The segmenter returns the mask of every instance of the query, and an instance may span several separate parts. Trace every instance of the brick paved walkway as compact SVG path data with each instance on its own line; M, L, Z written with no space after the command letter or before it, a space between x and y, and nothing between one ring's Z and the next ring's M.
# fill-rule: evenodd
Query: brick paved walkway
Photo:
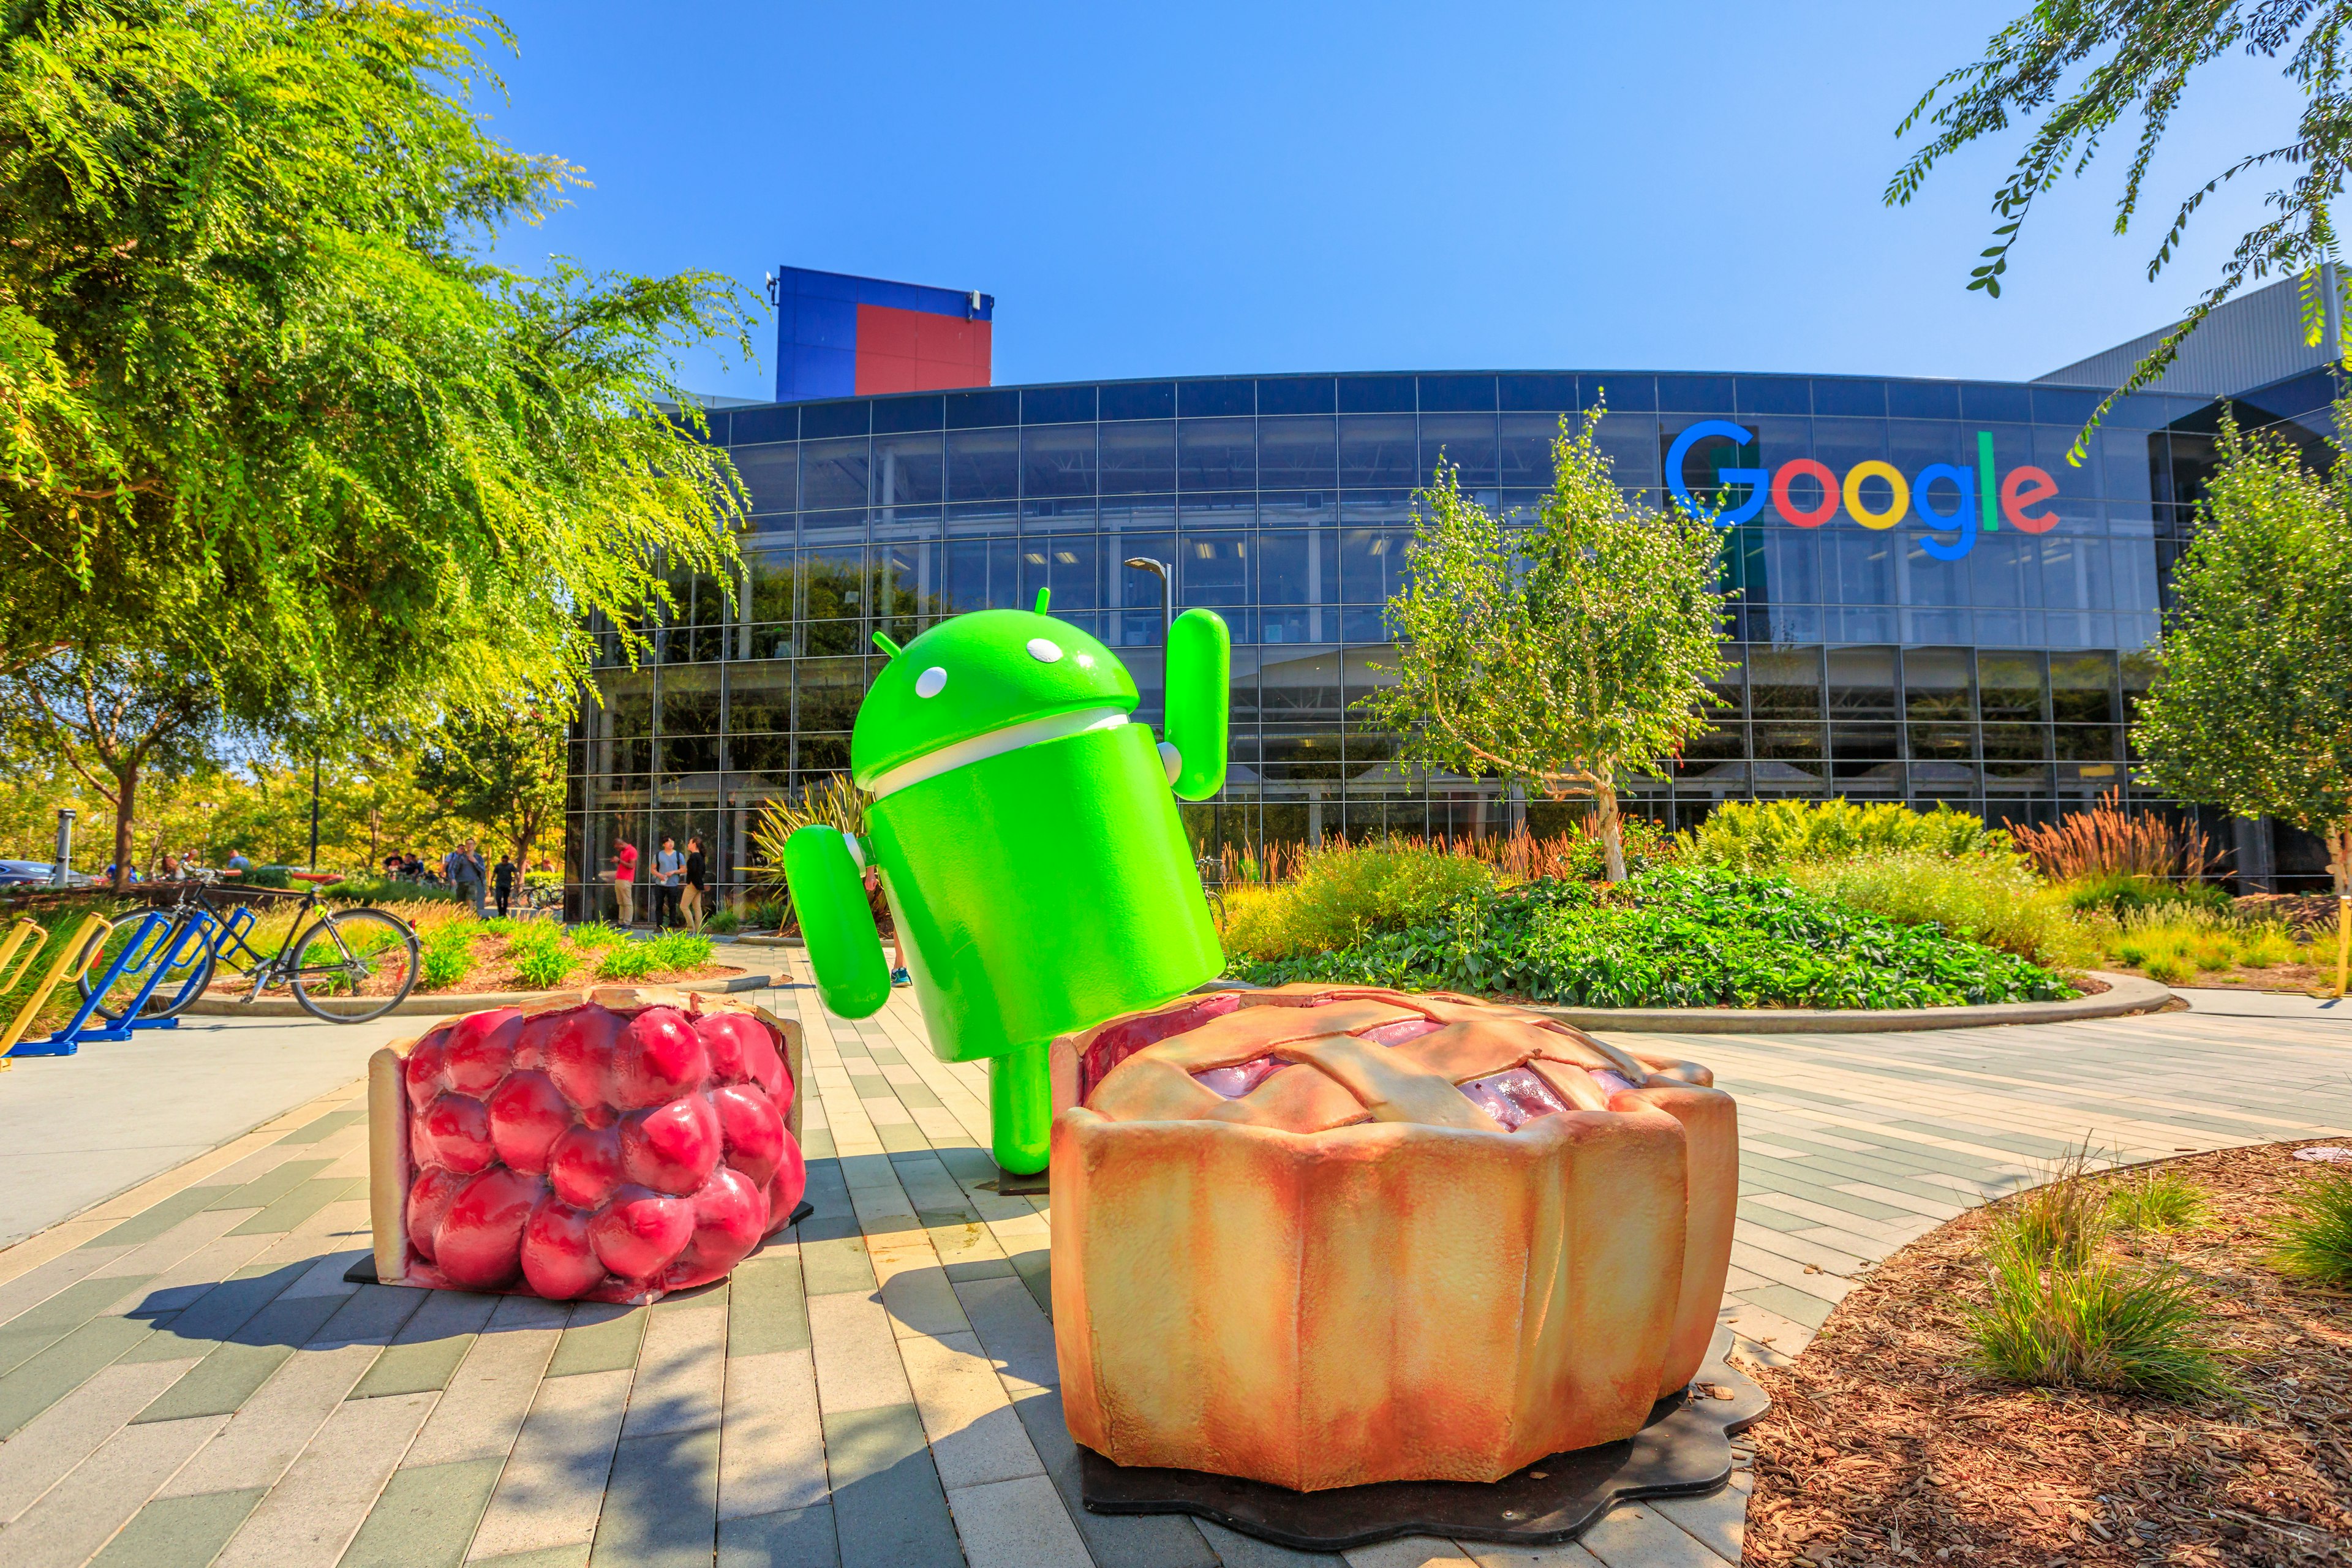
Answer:
M824 1016L806 989L768 997L807 1021L812 1220L741 1266L728 1284L635 1310L345 1285L341 1274L367 1247L363 1129L356 1083L0 1255L0 1553L10 1568L73 1564L435 1565L786 1564L1253 1565L1322 1562L1181 1518L1098 1519L1079 1508L1051 1352L1045 1203L987 1191L982 1077L932 1059L908 995L858 1025ZM1690 1037L1675 1042L1740 1098L1745 1154L1741 1220L1725 1317L1763 1358L1797 1350L1867 1263L2087 1137L2119 1159L2352 1130L2352 1029L2340 1023L2169 1016L2061 1026L1889 1036ZM1534 1554L1419 1540L1349 1553L1353 1568L1446 1563L1712 1564L1738 1556L1744 1477L1715 1499L1617 1510L1579 1546Z

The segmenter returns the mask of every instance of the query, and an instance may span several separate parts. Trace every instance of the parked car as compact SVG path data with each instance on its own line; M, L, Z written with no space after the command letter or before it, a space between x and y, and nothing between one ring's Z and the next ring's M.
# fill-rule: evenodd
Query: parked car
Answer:
M24 860L0 859L0 886L30 887L45 887L52 884L54 864ZM86 887L97 885L99 879L87 873L68 872L68 886Z

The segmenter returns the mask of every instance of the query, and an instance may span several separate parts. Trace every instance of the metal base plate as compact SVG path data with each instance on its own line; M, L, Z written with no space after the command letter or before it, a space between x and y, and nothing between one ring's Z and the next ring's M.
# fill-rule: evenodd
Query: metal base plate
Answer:
M1617 1503L1646 1497L1706 1494L1724 1485L1733 1471L1729 1436L1762 1416L1769 1404L1761 1389L1726 1363L1727 1332L1698 1375L1697 1392L1659 1401L1643 1429L1630 1439L1551 1456L1495 1483L1401 1481L1304 1493L1261 1482L1189 1470L1122 1467L1080 1447L1082 1499L1097 1514L1184 1512L1297 1551L1335 1552L1400 1536L1428 1535L1530 1545L1571 1542ZM1703 1392L1708 1384L1731 1392L1727 1400Z
M1050 1191L1050 1168L1032 1173L1023 1174L1008 1172L998 1165L994 1177L980 1184L1003 1195L1041 1195Z

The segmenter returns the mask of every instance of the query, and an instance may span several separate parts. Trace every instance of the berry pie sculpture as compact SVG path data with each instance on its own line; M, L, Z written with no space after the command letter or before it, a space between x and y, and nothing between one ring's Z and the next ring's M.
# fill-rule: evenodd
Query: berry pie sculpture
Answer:
M377 1279L387 1284L637 1303L719 1279L791 1218L806 1184L794 1091L800 1059L799 1027L754 1006L664 990L607 987L547 1007L478 1011L375 1054L370 1070L371 1200Z
M1536 1014L1449 994L1299 984L1186 998L1057 1041L1051 1212L1055 1334L1068 1423L1076 1439L1118 1465L1208 1471L1308 1491L1398 1480L1496 1481L1550 1454L1630 1437L1697 1373L1715 1327L1728 1263L1738 1168L1734 1103L1697 1065L1629 1054Z

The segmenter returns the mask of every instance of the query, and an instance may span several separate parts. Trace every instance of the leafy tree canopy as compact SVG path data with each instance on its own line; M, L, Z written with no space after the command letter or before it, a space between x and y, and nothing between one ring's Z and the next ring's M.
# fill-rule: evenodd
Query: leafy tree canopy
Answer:
M1509 778L1550 795L1588 795L1594 800L1610 880L1625 877L1616 790L1621 774L1649 770L1708 725L1702 715L1723 666L1719 640L1721 532L1708 521L1678 512L1661 514L1623 496L1593 437L1601 411L1594 408L1573 437L1564 422L1554 447L1554 487L1533 526L1522 530L1459 491L1456 471L1442 466L1418 500L1408 584L1387 603L1386 622L1401 647L1397 682L1367 699L1379 720L1404 735L1408 758L1464 775Z
M438 801L448 814L501 837L520 866L529 866L534 843L561 823L566 790L565 747L570 712L561 704L518 707L498 714L454 719L430 738L416 756L416 786Z
M2315 475L2285 442L2223 425L2223 458L2202 501L2203 522L2174 573L2175 609L2168 618L2158 681L2138 708L2137 742L2148 779L2172 795L2251 816L2268 815L2322 837L2327 843L2338 893L2352 892L2352 463L2339 458L2328 476ZM2337 405L2338 427L2352 418L2352 404Z
M534 280L482 263L476 251L502 224L541 216L575 175L561 160L520 154L488 137L471 99L496 86L481 50L508 37L496 20L465 8L365 0L0 0L0 527L11 568L0 604L0 672L66 648L135 645L166 649L215 677L232 718L418 719L577 679L586 670L588 612L629 628L666 601L658 563L730 575L731 469L698 440L668 365L676 346L741 330L734 289L711 274L591 277L566 264Z
M2221 171L2181 200L2147 269L2152 281L2168 264L2198 207L2226 183L2258 171L2285 182L2268 197L2272 216L2242 237L2217 280L2093 416L2093 426L2116 398L2158 379L2204 318L2247 283L2283 274L2302 278L2307 338L2318 343L2324 310L2319 264L2342 259L2329 205L2342 193L2352 149L2352 0L2043 0L1993 36L1980 59L1950 71L1932 86L1898 128L1898 136L1924 125L1933 133L1894 176L1885 193L1888 205L1907 205L1944 158L2019 123L2040 121L1991 202L1998 224L1968 287L1995 298L2034 203L2065 174L2087 169L2111 136L2128 139L2130 152L2114 226L2121 236L2141 205L2147 170L2195 73L2235 51L2284 61L2284 71L2305 92L2305 109L2290 132ZM2352 281L2338 268L2339 286L2352 301Z

